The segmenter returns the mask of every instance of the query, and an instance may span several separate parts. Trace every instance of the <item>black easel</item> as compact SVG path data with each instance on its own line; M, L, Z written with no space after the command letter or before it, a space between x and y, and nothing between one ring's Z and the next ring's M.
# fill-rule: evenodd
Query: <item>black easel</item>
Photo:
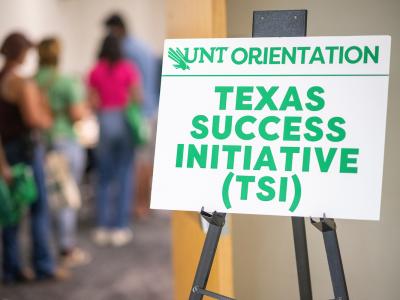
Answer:
M255 11L253 14L253 37L287 37L306 36L307 24L307 10L290 10L288 11ZM292 217L292 225L297 268L299 291L301 300L312 300L312 291L309 264L308 251L306 237L305 221L303 217Z
M196 273L189 300L202 300L204 295L215 299L226 300L234 300L231 298L205 290L222 229L225 223L225 213L214 212L212 215L201 209L201 216L210 224ZM307 10L287 10L285 11L255 11L253 15L253 37L286 37L305 36L307 25ZM312 224L321 231L323 235L335 300L347 300L349 299L342 261L336 231L336 225L333 219L327 219L324 217L318 222L311 219ZM303 217L292 217L292 223L299 289L300 300L313 300L312 293L308 251L306 236L305 221Z
M253 14L253 37L287 37L306 36L307 24L307 10L288 10L286 11L255 11ZM292 225L295 251L297 268L298 280L300 299L303 300L312 300L312 293L307 243L306 236L305 221L303 217L292 217Z
M211 297L215 299L224 300L234 300L228 297L211 292L206 290L207 283L217 248L223 226L225 225L225 219L226 213L221 213L215 212L211 214L207 213L202 208L201 212L201 216L209 223L209 226L203 248L192 288L190 295L189 300L202 300L203 296L207 296Z
M318 222L311 218L311 222L316 228L322 232L328 261L329 268L335 299L336 300L348 300L349 298L341 256L337 235L336 230L336 224L334 219L329 219L324 217Z

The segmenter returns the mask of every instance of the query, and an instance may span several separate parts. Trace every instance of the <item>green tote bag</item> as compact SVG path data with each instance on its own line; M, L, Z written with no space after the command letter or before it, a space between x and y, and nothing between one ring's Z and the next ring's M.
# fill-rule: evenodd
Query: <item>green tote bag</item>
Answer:
M19 222L27 208L37 199L37 190L33 174L31 168L24 164L18 164L13 166L12 167L12 172L13 180L11 185L7 185L4 180L0 178L0 226L8 226L17 224Z
M149 139L149 131L146 123L145 120L142 115L140 107L137 103L131 102L127 107L125 110L125 115L128 123L131 129L131 130L135 143L139 145L142 145L147 143Z

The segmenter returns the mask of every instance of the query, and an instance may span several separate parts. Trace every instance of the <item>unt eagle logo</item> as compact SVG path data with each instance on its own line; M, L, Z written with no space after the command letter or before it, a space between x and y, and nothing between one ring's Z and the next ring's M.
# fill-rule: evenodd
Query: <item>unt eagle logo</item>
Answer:
M185 56L179 48L177 48L174 50L173 48L169 48L168 53L168 57L174 61L176 63L172 65L177 69L188 70L190 70L190 68L188 64L189 63L186 58Z

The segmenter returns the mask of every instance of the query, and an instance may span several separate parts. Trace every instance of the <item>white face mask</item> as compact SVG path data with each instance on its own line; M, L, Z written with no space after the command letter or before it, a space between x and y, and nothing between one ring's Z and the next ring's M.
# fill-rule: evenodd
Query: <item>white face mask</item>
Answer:
M24 77L33 77L36 72L38 64L38 56L36 50L32 49L29 49L27 53L24 61L16 70L16 72L19 76Z

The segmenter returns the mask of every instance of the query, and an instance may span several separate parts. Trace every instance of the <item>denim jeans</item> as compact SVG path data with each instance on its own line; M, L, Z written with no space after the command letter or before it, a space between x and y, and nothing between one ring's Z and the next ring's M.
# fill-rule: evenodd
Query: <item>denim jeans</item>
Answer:
M103 111L98 114L100 129L100 139L96 151L98 171L97 196L97 226L103 228L111 229L116 228L127 228L129 225L133 191L133 164L135 148L131 132L128 124L125 119L123 111L116 111Z
M86 159L86 155L84 150L74 139L57 139L53 144L54 150L63 154L67 160L71 174L78 185L81 183L82 178L84 171ZM57 212L58 234L59 247L61 252L68 251L75 247L76 243L77 219L77 210L69 207L63 207Z
M8 163L12 165L19 163L26 163L32 167L35 180L38 192L38 196L35 202L31 206L30 210L31 220L32 256L32 265L38 279L52 275L55 267L53 258L50 252L49 241L49 221L47 201L47 194L45 182L45 176L43 168L44 150L41 146L34 146L30 154L26 154L25 144L20 141L14 141L4 145L5 152ZM6 227L2 229L3 255L3 279L7 281L13 281L20 273L22 269L20 258L20 252L18 238L19 224Z

